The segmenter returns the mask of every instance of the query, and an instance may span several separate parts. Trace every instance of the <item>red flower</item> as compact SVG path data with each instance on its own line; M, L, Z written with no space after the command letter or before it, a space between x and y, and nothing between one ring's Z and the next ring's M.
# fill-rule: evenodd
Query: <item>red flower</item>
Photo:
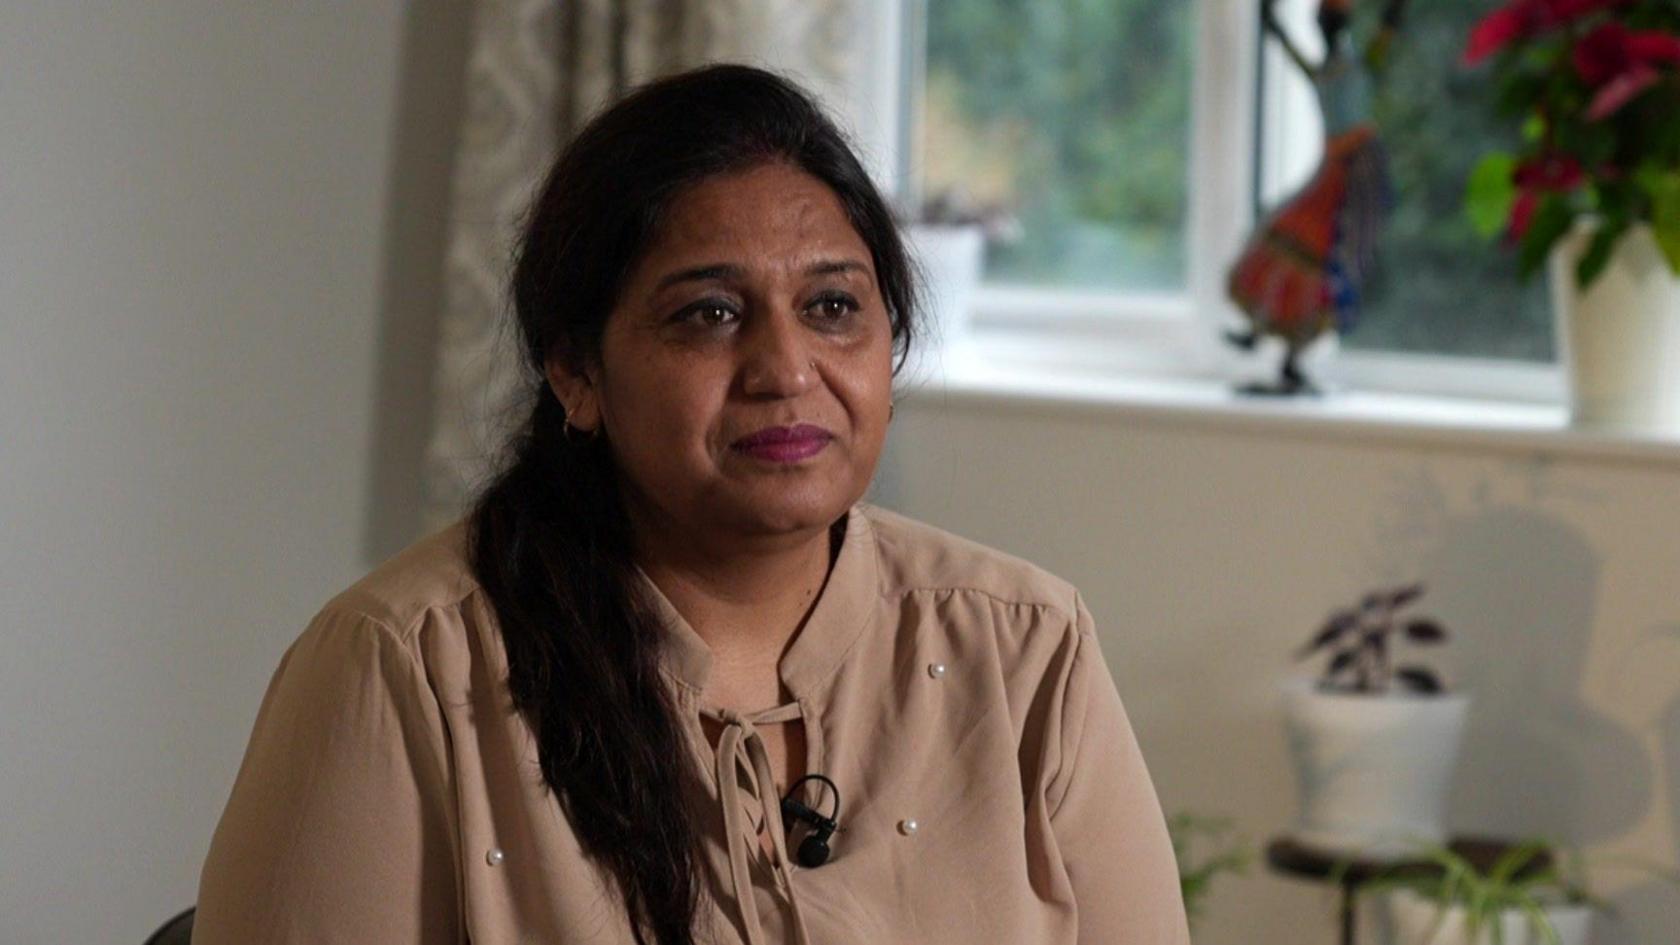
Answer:
M1581 185L1586 179L1585 170L1578 160L1567 155L1551 154L1529 160L1518 166L1513 173L1513 180L1519 191L1511 209L1507 227L1507 238L1513 242L1519 241L1528 230L1543 194L1566 192Z
M1517 1L1490 13L1473 27L1463 58L1465 64L1472 65L1495 53L1517 39L1531 34L1536 31L1531 13L1534 7L1534 3Z
M1507 225L1506 238L1509 243L1514 244L1519 242L1530 227L1539 202L1539 196L1531 191L1521 191L1513 203Z
M1680 64L1680 38L1664 33L1652 31L1634 32L1617 22L1606 22L1575 43L1571 57L1575 70L1582 80L1598 90L1586 112L1588 120L1599 120L1613 113L1659 80L1658 67Z
M1612 21L1601 24L1577 42L1572 51L1572 62L1579 76L1591 86L1602 86L1636 64L1655 65L1680 63L1680 39L1665 33L1653 31L1634 32L1619 22Z
M1473 29L1463 58L1466 65L1472 65L1499 51L1514 41L1539 35L1598 11L1624 4L1630 0L1513 0L1484 17Z
M1634 98L1641 92L1658 82L1660 77L1656 70L1644 65L1634 65L1600 88L1585 112L1585 117L1590 121L1596 121L1608 117Z
M1513 181L1519 188L1546 191L1566 191L1580 185L1585 179L1585 170L1578 160L1571 156L1560 154L1549 154L1528 160L1517 166L1513 173Z

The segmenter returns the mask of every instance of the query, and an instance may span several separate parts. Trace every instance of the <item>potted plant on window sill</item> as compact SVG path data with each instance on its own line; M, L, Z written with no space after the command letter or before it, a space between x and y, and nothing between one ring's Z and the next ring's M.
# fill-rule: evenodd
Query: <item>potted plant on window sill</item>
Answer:
M1476 228L1490 236L1501 232L1516 247L1524 274L1549 265L1561 358L1568 368L1573 421L1582 426L1680 431L1680 8L1667 0L1514 0L1493 11L1474 28L1464 58L1471 65L1491 58L1502 109L1522 124L1524 144L1518 154L1489 154L1472 173L1466 207Z
M971 329L973 300L982 278L986 240L990 237L1007 237L1014 220L997 208L980 205L955 189L946 189L935 194L922 203L904 230L909 248L922 278L920 330L926 330L930 349L946 354L958 352L968 344Z
M1445 806L1468 712L1469 696L1446 692L1437 674L1423 665L1396 665L1393 652L1400 641L1433 646L1446 640L1446 631L1433 619L1400 617L1424 592L1421 584L1370 592L1357 605L1334 612L1298 655L1300 660L1324 653L1329 658L1320 679L1288 681L1284 687L1285 724L1300 793L1299 815L1291 833L1298 842L1328 852L1382 859L1403 854L1420 842L1443 843Z

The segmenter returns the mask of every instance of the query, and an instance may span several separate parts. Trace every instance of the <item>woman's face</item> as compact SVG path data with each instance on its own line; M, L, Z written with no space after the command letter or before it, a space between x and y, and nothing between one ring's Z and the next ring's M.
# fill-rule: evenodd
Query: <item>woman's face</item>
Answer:
M673 200L659 234L628 278L605 326L600 363L576 378L552 363L548 374L576 427L587 430L603 425L622 476L633 519L665 532L714 538L775 535L825 528L865 493L883 445L891 403L892 342L889 319L868 247L850 224L836 195L821 181L785 163L707 179Z

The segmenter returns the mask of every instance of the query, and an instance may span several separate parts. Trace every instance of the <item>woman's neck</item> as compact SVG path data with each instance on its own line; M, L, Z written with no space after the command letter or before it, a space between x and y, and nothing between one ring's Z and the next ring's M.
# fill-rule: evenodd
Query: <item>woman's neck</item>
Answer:
M714 677L720 682L734 680L757 693L766 705L779 700L777 692L764 692L775 680L779 660L805 622L825 584L838 547L828 528L810 534L721 546L645 527L637 529L637 560L642 569L712 651Z

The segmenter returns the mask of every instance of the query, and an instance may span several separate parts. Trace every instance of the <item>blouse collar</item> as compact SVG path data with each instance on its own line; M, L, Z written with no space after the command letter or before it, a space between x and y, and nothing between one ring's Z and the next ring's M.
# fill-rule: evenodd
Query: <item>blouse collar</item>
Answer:
M823 588L804 625L782 657L779 669L781 680L798 701L808 698L837 668L874 615L879 594L877 550L870 521L858 503L853 505L836 525L842 529L842 543ZM668 672L684 685L697 693L704 690L709 677L712 656L709 647L639 565L635 569L646 596L665 631L663 659Z

